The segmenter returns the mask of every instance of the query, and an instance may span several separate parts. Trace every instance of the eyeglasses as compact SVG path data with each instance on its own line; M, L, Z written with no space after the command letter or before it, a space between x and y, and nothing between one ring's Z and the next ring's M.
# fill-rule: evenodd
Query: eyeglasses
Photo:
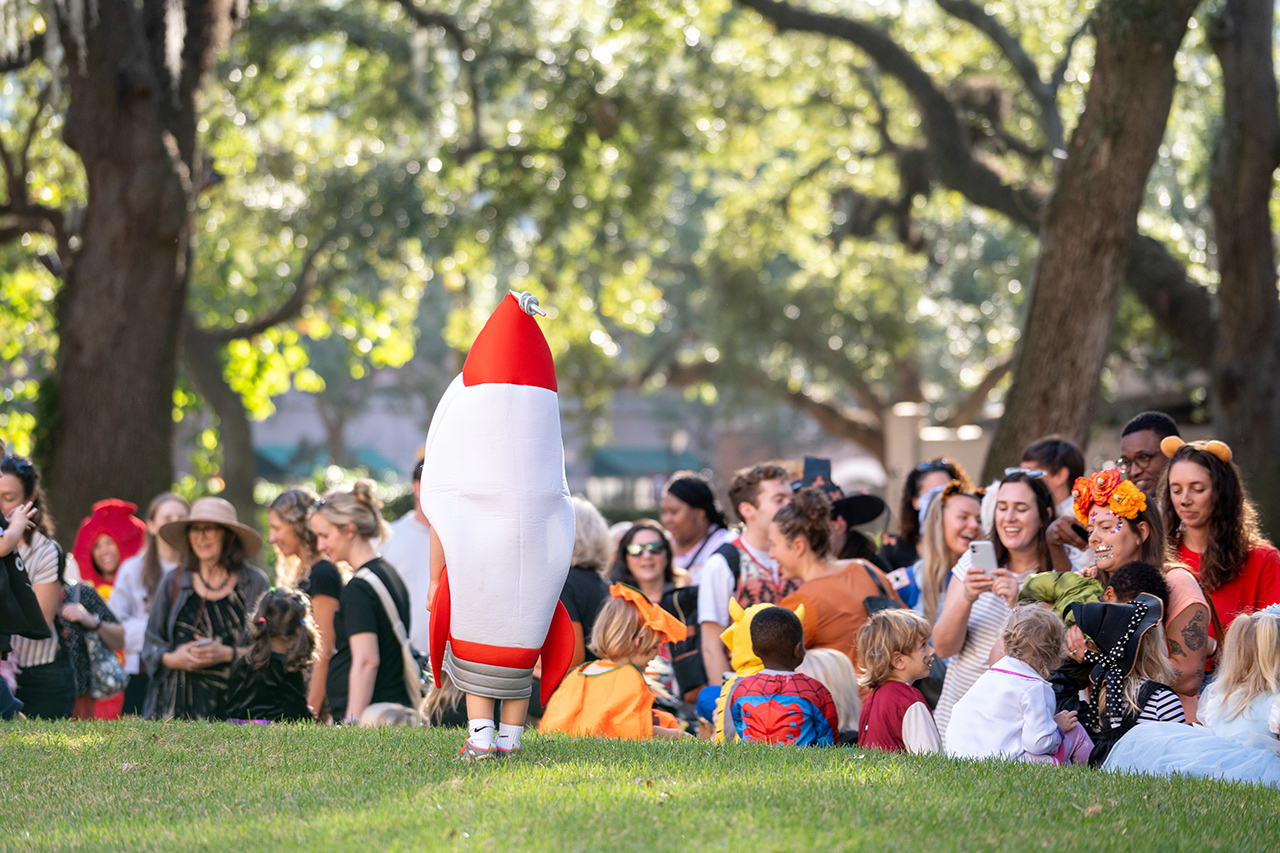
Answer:
M1013 467L1004 469L1005 478L1017 474L1023 474L1032 479L1039 479L1046 476L1046 472L1039 469L1026 469L1019 467Z
M1118 463L1118 467L1122 472L1127 473L1136 466L1138 469L1146 470L1153 459L1162 454L1153 452L1140 451L1134 454L1132 458L1120 457Z
M937 459L920 463L915 466L914 470L919 473L928 473L938 471L943 471L952 472L951 464L944 460Z
M644 553L655 554L665 551L665 547L663 543L659 542L644 543L644 544L634 542L627 545L625 549L627 554L633 556L639 556Z

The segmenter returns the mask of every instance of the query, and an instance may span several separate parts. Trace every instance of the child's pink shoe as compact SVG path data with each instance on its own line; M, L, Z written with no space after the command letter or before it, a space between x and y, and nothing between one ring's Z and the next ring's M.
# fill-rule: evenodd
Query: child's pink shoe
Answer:
M468 739L465 740L458 756L458 760L463 761L476 761L493 758L498 751L495 745L487 748L477 746Z

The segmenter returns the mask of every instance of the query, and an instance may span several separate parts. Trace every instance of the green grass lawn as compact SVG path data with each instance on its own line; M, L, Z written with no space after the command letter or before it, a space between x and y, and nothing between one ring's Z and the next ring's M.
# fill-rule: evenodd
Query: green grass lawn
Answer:
M802 749L681 742L624 743L529 734L524 754L513 762L456 763L459 730L372 730L187 723L40 723L24 721L0 725L4 777L0 787L0 850L53 849L273 850L467 848L529 850L696 850L959 849L992 850L1275 849L1280 842L1280 797L1274 789L1195 780L1118 777L1093 771L890 756L851 749Z

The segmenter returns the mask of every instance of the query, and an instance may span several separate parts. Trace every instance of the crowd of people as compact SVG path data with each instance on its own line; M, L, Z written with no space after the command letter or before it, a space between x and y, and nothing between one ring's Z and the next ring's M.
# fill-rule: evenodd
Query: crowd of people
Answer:
M1183 441L1171 417L1148 411L1124 426L1117 465L1088 473L1079 447L1055 436L1026 447L1020 464L983 489L952 459L925 460L906 476L895 532L872 536L861 530L888 511L874 494L843 494L819 461L800 473L772 461L737 472L729 482L727 514L704 475L679 472L663 488L659 516L612 526L586 499L573 498L576 537L561 600L573 630L572 665L543 707L536 681L526 721L502 720L496 751L518 750L522 725L583 736L702 738L802 745L833 745L1051 763L1102 764L1127 736L1149 724L1196 727L1234 746L1280 753L1280 552L1263 538L1233 453L1222 441ZM419 504L389 529L369 482L318 495L304 488L287 489L267 508L268 542L276 551L274 582L252 563L265 543L221 498L159 494L139 517L133 504L103 500L81 524L70 556L56 542L34 464L23 457L0 460L0 557L21 557L50 631L45 640L14 636L0 683L0 714L39 717L186 719L467 725L464 696L449 684L429 684L419 650L428 650L431 524ZM413 473L415 498L423 475L421 461Z

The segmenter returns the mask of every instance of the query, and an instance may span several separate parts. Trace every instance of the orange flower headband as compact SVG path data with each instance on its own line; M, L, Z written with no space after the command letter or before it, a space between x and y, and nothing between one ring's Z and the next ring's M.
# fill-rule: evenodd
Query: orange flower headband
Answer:
M685 624L657 605L653 603L640 591L626 584L617 583L610 586L610 593L612 598L621 598L635 605L640 612L644 624L667 641L676 642L685 640L687 636L687 628Z
M1230 447L1224 442L1216 440L1185 442L1178 436L1167 436L1160 442L1160 449L1166 457L1172 458L1181 447L1188 445L1196 449L1210 453L1224 463L1231 463L1233 456Z
M1088 524L1088 513L1095 506L1105 507L1118 516L1132 521L1147 508L1146 496L1130 481L1126 480L1119 468L1110 468L1089 476L1078 478L1073 486L1074 508L1075 515L1080 524Z

